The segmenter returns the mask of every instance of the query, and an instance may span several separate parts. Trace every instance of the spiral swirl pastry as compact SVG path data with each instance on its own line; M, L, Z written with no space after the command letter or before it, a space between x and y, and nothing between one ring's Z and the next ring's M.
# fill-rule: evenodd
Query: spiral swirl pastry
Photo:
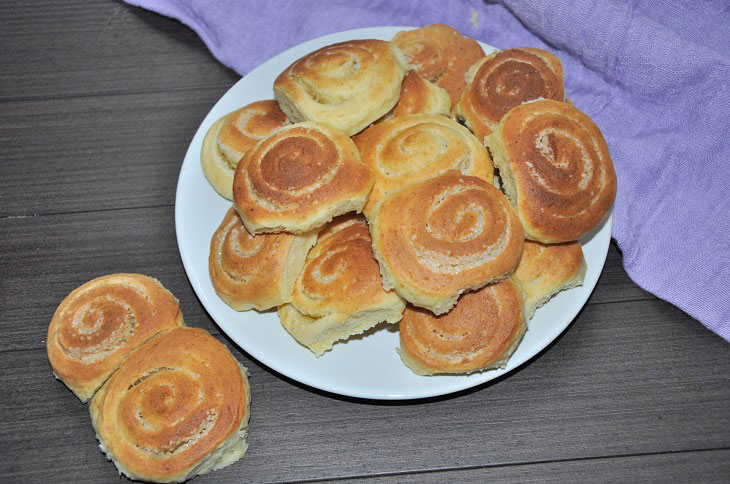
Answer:
M265 310L290 301L294 283L301 271L308 251L316 241L317 235L313 232L300 235L285 233L252 235L245 229L236 210L232 206L211 238L209 258L209 273L214 288L223 301L236 310L241 311L250 309Z
M354 137L354 142L359 149L364 163L369 166L375 177L375 183L363 212L369 218L376 203L389 193L406 185L442 174L449 170L459 170L462 174L479 177L490 183L493 181L493 166L488 151L466 128L449 118L438 115L416 114L397 118L374 125Z
M84 402L88 400L119 365L138 346L161 330L183 325L183 319L176 298L155 279L139 274L112 274L93 279L74 290L64 298L56 310L49 325L46 344L48 356L55 375Z
M242 457L247 448L246 433L249 417L249 387L245 370L224 346L204 330L197 328L176 328L159 334L141 346L116 371L93 398L90 407L92 422L102 449L122 473L132 479L156 482L181 482L188 478L224 467Z
M599 129L589 117L570 104L549 100L539 100L515 107L502 119L496 131L485 139L500 172L505 192L516 209L525 229L527 238L545 243L556 243L576 240L594 228L610 210L616 195L617 183L613 164L605 141Z
M334 220L320 233L316 244L309 253L305 266L294 287L291 304L279 310L282 324L299 342L308 347L316 354L320 355L331 348L335 342L363 332L381 322L394 323L399 320L406 304L394 291L387 292L383 289L379 266L373 257L368 226L362 217L348 214Z
M463 295L451 311L438 317L420 308L407 307L399 326L401 344L399 353L404 363L416 373L422 375L456 373L467 373L504 366L520 342L526 329L522 292L518 284L510 278L503 281Z
M451 105L451 101L448 94L445 90L426 80L412 70L407 73L402 83L401 92L400 97L394 108L377 122L378 123L397 117L413 114L423 113L424 114L438 114L446 116L450 115Z
M274 82L274 94L282 109L292 121L297 122L310 120L326 123L351 136L386 114L396 103L400 95L401 83L406 72L405 60L399 49L389 42L369 39L348 41L327 46L300 58L280 74Z
M518 218L508 201L499 190L480 178L467 176L453 170L432 179L410 185L385 197L374 209L370 222L374 253L381 269L385 289L394 288L405 299L414 305L428 309L436 314L443 314L453 307L461 292L478 289L488 283L502 280L514 270L522 253L524 234Z
M527 320L531 319L536 309L562 290L582 285L587 268L580 243L574 242L559 244L543 244L532 241L526 241L520 262L513 275L519 282L524 292Z
M392 41L403 51L410 67L423 78L446 90L450 97L453 106L459 101L466 84L465 76L470 66L486 55L476 40L462 36L458 31L446 25L440 24L435 24L408 31L397 32Z
M467 76L468 84L456 106L455 113L461 117L480 140L493 131L501 119L510 109L527 101L540 98L565 101L562 63L556 56L547 51L534 48L512 48L493 53L474 65L469 71Z
M234 176L234 202L249 233L280 232L302 233L320 227L337 216L352 211L361 211L374 182L373 174L363 163L356 146L348 136L326 125L312 122L304 122L290 125L276 130L247 152L238 167Z
M209 129L203 141L201 151L201 161L204 174L216 191L225 198L233 200L232 187L234 171L244 153L274 129L288 124L288 120L275 101L271 100L264 100L251 103L218 119Z

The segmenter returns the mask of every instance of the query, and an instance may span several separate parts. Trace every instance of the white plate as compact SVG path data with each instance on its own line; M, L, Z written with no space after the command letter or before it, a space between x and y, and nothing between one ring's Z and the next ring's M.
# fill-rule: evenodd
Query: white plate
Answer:
M290 49L265 62L237 82L215 105L201 124L189 147L182 165L177 187L175 218L178 245L186 272L195 291L208 312L224 332L251 356L272 369L301 383L336 394L373 399L413 399L447 394L479 385L511 371L541 351L567 327L583 306L594 288L604 264L610 239L612 217L608 219L590 235L581 240L588 267L584 285L560 293L537 311L524 338L505 368L464 376L417 376L402 363L396 351L400 343L396 329L381 328L364 336L336 344L333 349L319 358L292 338L281 325L275 311L259 312L235 312L216 295L208 274L208 258L210 239L231 203L217 194L207 181L201 169L200 153L203 137L213 122L225 114L253 101L273 98L272 84L276 76L298 58L316 49L336 42L361 38L391 39L395 33L408 27L381 27L345 31L306 42ZM490 46L482 44L486 53L495 49Z

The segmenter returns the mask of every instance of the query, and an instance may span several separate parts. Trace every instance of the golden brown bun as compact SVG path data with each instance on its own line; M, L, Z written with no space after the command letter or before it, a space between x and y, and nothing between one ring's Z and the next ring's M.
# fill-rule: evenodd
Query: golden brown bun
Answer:
M352 211L362 211L374 181L372 173L362 162L359 152L350 138L345 134L324 124L312 122L304 122L277 129L247 152L237 168L234 178L234 203L249 233L278 232L304 233L320 227L337 216Z
M610 210L616 195L616 176L607 145L599 129L589 117L570 104L551 100L540 100L523 104L512 109L504 117L493 134L486 137L485 142L491 151L495 165L499 170L504 190L520 217L527 238L545 243L558 243L576 240L594 228Z
M363 212L368 218L376 203L389 193L406 185L442 174L449 170L459 170L462 174L479 177L492 184L493 179L493 166L487 150L466 128L449 118L439 115L416 114L395 118L372 126L353 138L356 145L359 149L364 163L369 166L375 177L375 184Z
M451 109L451 100L448 94L445 90L426 80L412 70L407 73L402 83L401 93L400 98L393 109L377 122L385 121L397 117L419 113L449 116Z
M515 271L514 276L520 283L525 295L525 305L528 320L532 318L536 309L546 302L553 296L562 290L582 285L587 268L580 243L576 242L547 245L532 241L526 241L520 263Z
M401 345L399 353L403 362L417 374L426 375L448 373L468 373L491 368L504 367L521 340L526 328L522 295L519 284L511 279L489 285L477 291L464 294L450 312L438 317L422 309L407 307L400 323L400 337Z
M391 110L399 98L402 80L407 70L403 56L399 49L387 41L368 39L343 42L324 47L297 60L277 77L274 83L274 94L282 109L292 121L298 122L311 120L326 123L350 135L357 133Z
M294 282L302 270L307 253L317 239L316 231L298 235L286 233L250 235L244 227L236 210L232 206L211 239L209 258L209 272L213 286L222 300L237 311L242 311L250 309L265 310L290 301Z
M564 101L565 97L562 64L556 56L547 51L534 48L512 48L495 52L476 63L470 69L467 76L468 84L456 106L455 111L480 140L493 131L503 116L512 108L524 102L540 98Z
M56 310L49 325L46 344L48 356L55 375L85 403L134 349L161 330L184 325L177 299L155 279L139 274L111 274L94 279L77 288L64 298Z
M315 354L320 355L331 348L334 343L360 333L382 322L396 323L400 318L406 303L395 293L383 291L378 265L372 256L371 241L367 226L362 216L346 215L335 220L320 233L316 244L310 252L303 270L294 287L291 304L279 308L279 314L283 325L300 343L310 348Z
M243 154L274 129L289 124L286 116L279 108L278 103L272 100L265 100L252 103L226 115L215 122L209 129L202 143L201 154L202 167L206 177L217 192L229 200L233 200L232 189L233 177L235 169Z
M242 457L247 448L246 433L249 417L249 385L245 370L224 346L206 331L198 328L176 328L159 334L137 349L110 378L93 398L90 407L92 422L102 450L121 472L132 479L156 482L181 482L191 477L225 467Z
M410 185L385 197L375 206L370 222L374 253L380 265L385 290L393 288L408 302L440 314L449 310L462 292L477 289L489 283L503 279L515 269L523 249L524 233L516 213L502 193L496 188L480 178L467 176L453 170L432 179Z
M470 66L485 55L483 50L477 41L463 36L456 30L451 27L441 24L435 24L408 31L402 31L397 33L392 40L404 53L410 67L427 80L446 90L449 94L452 105L457 103L466 84L465 76Z

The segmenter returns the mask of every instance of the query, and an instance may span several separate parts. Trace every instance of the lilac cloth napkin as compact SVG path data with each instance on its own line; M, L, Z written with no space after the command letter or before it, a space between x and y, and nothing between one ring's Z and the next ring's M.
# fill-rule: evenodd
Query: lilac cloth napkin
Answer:
M319 0L267 1L207 0L126 0L127 2L177 19L196 31L219 61L243 75L277 53L307 40L338 31L369 26L447 24L467 35L499 48L530 46L550 49L564 62L567 95L598 124L608 142L619 180L612 234L622 251L625 270L638 285L682 309L730 342L730 88L730 7L727 0L579 1L506 0L498 2L472 0L434 1Z

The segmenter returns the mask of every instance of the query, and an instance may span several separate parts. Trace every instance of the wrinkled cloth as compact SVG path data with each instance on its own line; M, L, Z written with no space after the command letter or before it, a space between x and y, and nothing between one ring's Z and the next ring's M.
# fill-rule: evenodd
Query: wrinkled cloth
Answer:
M468 36L500 48L528 46L550 49L564 62L567 96L602 129L613 158L619 180L612 235L622 252L625 271L640 286L684 311L730 342L730 87L730 4L725 0L584 0L553 0L453 1L297 0L240 1L234 0L125 0L130 3L177 19L197 32L216 58L242 75L269 58L294 45L330 33L369 26L447 24Z

